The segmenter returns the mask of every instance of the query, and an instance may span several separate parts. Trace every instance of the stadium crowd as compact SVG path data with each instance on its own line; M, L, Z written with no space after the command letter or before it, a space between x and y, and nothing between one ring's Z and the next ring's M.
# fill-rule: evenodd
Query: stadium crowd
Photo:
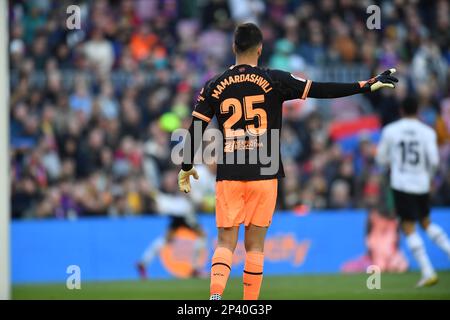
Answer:
M330 101L307 100L286 103L282 137L282 153L287 176L280 186L279 209L330 208L358 208L377 205L383 197L383 176L373 160L376 143L366 131L358 134L358 146L348 153L330 134L330 124L338 120L356 121L364 115L377 114L382 126L398 118L400 104L407 95L414 93L419 101L421 118L438 132L442 164L433 184L433 205L450 206L450 90L449 82L450 4L444 0L437 1L275 0L268 1L254 0L168 0L80 1L33 0L27 1L10 1L10 65L11 77L10 114L10 152L13 218L72 218L89 215L175 214L179 211L214 211L214 166L199 165L200 179L192 195L178 193L177 174L179 167L171 162L171 132L176 128L189 126L193 103L204 82L233 63L230 42L235 23L246 21L257 22L262 28L265 40L261 65L287 70L308 77L308 70L331 70L334 66L367 68L372 74L394 65L401 79L398 88L371 95L358 96ZM381 7L381 30L368 30L366 7L374 2ZM74 3L80 7L81 29L68 29L66 7Z

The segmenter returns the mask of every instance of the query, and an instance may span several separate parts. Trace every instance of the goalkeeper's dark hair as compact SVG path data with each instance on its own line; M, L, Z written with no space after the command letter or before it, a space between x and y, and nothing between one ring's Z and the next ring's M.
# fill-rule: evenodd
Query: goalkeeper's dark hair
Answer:
M402 102L401 106L401 110L402 110L404 115L408 116L415 115L418 113L418 99L416 96L410 95L411 96L407 96Z
M234 42L236 53L242 53L262 43L263 39L262 33L260 29L253 23L245 23L237 26L234 32Z

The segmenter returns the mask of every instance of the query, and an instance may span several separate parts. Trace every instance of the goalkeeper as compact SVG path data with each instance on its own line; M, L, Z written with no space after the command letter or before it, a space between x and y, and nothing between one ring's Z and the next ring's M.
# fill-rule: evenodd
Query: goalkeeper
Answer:
M279 141L282 119L282 105L285 100L313 98L335 98L368 92L372 92L384 87L393 88L398 80L392 76L396 69L390 69L369 80L350 83L321 83L296 77L287 72L259 67L258 60L262 51L262 34L259 28L251 23L239 25L235 30L233 48L237 63L206 83L199 96L193 112L193 120L184 147L184 161L178 177L179 189L184 192L190 192L190 176L199 179L198 174L192 164L195 152L201 145L203 133L211 119L215 116L223 136L223 150L219 150L219 161L217 165L216 202L216 225L218 229L218 243L212 259L210 293L210 300L220 300L230 274L233 253L237 243L240 224L245 224L245 241L246 257L243 276L244 299L251 300L258 299L262 282L264 258L264 243L267 230L271 223L277 197L278 179L284 177L284 172L280 154ZM269 163L264 159L254 158L254 155L268 155ZM198 133L194 134L194 127L202 128ZM279 138L274 142L274 136Z

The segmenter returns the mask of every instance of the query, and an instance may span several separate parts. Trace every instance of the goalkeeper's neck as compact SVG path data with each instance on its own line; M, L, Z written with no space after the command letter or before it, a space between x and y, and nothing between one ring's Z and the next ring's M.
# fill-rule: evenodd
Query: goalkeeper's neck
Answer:
M254 67L258 65L258 60L261 54L262 49L262 45L258 46L250 49L244 52L240 52L240 53L236 52L235 48L233 45L233 50L235 54L236 60L234 61L236 61L235 65L249 65Z
M258 59L257 58L253 58L253 59L249 57L250 58L244 57L238 57L237 55L235 65L249 65L255 67L256 67L258 63Z

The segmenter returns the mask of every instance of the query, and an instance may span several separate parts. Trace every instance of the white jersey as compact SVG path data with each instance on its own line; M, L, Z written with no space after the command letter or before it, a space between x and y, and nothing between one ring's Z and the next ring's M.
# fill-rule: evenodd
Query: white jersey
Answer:
M380 142L378 148L376 158L378 164L386 166L390 166L391 172L390 179L391 187L396 190L413 194L424 194L430 192L430 184L433 174L439 163L439 158L436 135L433 129L416 119L410 118L404 118L388 125L383 129Z

